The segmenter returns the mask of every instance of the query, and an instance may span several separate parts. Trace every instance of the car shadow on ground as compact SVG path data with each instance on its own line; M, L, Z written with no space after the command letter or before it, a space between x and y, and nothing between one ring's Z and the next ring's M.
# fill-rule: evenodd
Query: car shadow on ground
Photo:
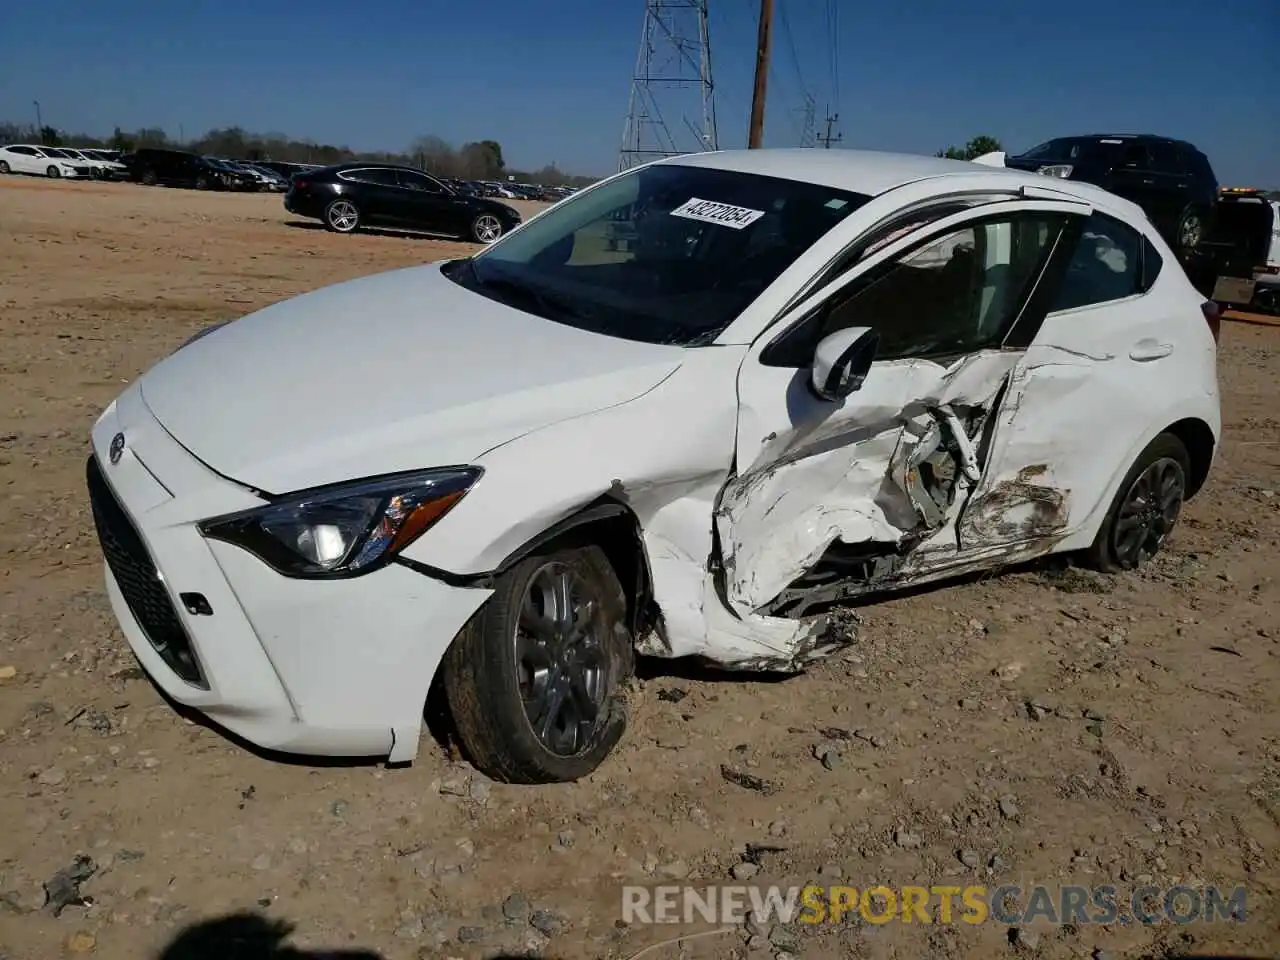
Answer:
M470 241L452 235L436 234L410 230L402 230L368 227L361 226L357 231L358 235L363 235L423 241L466 242ZM285 225L294 229L327 232L325 225L319 222L290 220L284 221Z
M296 929L293 924L252 912L241 912L200 921L185 928L156 956L154 960L388 960L382 954L371 950L344 948L309 950L289 946L286 942ZM519 960L519 958L503 954L490 955L486 960Z

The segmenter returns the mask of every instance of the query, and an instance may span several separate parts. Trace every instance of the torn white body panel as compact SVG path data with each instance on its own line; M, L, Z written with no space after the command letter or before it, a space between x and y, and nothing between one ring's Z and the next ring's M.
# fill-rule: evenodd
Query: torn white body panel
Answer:
M1012 351L987 351L964 358L948 366L920 359L875 364L862 389L837 407L811 396L806 403L800 389L780 389L777 381L796 372L746 367L740 382L741 418L736 476L727 486L716 514L726 578L726 599L739 615L756 612L817 563L834 543L904 545L928 551L937 559L957 553L954 525L978 476L973 442L957 411L988 413L1020 354ZM954 449L959 469L942 498L934 499L920 481L922 466L946 445Z

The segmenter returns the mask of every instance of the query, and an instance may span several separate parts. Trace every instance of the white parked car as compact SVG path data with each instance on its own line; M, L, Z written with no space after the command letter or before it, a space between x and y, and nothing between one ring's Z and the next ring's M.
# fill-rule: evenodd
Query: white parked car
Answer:
M256 744L294 752L415 758L429 686L439 678L465 751L488 774L508 781L568 781L594 769L619 739L634 654L700 657L736 670L795 670L834 648L814 607L853 597L1070 550L1105 570L1133 569L1155 554L1211 468L1220 428L1216 366L1217 322L1139 207L1085 184L958 161L845 151L731 151L674 158L626 171L574 195L471 258L389 272L321 289L200 334L129 386L94 425L88 480L114 610L135 653L166 691ZM608 249L609 224L631 223L626 249Z
M89 165L94 175L101 179L120 179L128 175L127 167L123 164L110 158L96 149L84 148L61 148L63 153L70 153L73 157L81 160Z
M92 177L92 168L87 162L65 155L57 148L20 144L0 146L0 175L11 173L42 175L52 178Z

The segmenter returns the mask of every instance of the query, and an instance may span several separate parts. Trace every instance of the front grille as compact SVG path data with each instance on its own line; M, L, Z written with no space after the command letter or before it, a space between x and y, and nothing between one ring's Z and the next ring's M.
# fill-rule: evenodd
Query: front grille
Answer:
M94 520L104 557L115 578L128 607L152 646L171 669L186 682L203 689L208 688L188 637L153 560L128 515L120 505L103 475L96 458L91 456L87 465L87 483Z

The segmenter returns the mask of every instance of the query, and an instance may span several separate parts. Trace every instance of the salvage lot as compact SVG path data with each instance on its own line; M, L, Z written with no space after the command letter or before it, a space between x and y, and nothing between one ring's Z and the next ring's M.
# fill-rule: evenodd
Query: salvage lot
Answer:
M773 931L773 946L805 957L1023 955L1082 958L1098 945L1124 956L1160 956L1165 948L1265 953L1280 922L1280 582L1274 568L1280 537L1280 416L1275 413L1280 331L1227 323L1221 357L1226 440L1211 483L1189 509L1170 550L1141 574L1104 578L1047 566L920 592L844 616L853 646L800 679L754 681L657 668L636 692L629 737L593 778L570 786L520 788L484 783L430 742L407 770L265 759L176 714L141 677L109 615L82 481L87 432L97 412L132 378L200 328L333 281L467 252L468 244L399 235L339 237L285 215L278 197L0 179L1 414L0 663L15 673L0 683L0 957L36 960L67 947L106 957L148 957L190 926L241 909L296 923L298 945L370 949L391 960L421 956L481 957L539 948L550 958L628 957L671 931L616 926L623 882L725 883L747 844L767 844L752 882L881 884L1246 884L1248 924L1031 931L1010 948L1005 927L867 925ZM83 852L98 867L81 889L95 904L43 911L42 882ZM745 949L737 933L690 942L689 956L729 956ZM763 779L764 791L726 781L723 768Z

